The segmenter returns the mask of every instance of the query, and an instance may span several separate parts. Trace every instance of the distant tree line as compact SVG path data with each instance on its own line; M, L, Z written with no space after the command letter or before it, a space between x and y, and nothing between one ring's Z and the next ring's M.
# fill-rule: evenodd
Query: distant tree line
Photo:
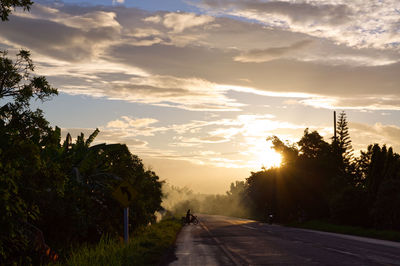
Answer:
M394 152L392 148L375 144L371 145L357 157L354 156L348 129L346 114L342 112L339 116L337 124L337 137L332 139L330 143L326 142L318 132L306 129L303 136L298 142L293 144L285 143L275 136L267 139L272 142L274 149L283 156L282 166L251 173L246 181L233 183L230 190L241 197L240 206L249 211L251 217L265 219L267 214L272 213L278 222L304 221L314 219L323 219L344 224L385 229L400 230L400 155ZM231 196L233 192L228 192L227 197Z
M50 85L44 76L34 76L34 65L27 50L22 50L11 58L6 51L0 51L0 228L0 265L38 265L55 258L57 253L63 255L70 251L70 247L85 243L97 242L102 235L118 236L122 234L122 208L111 194L115 187L124 180L132 184L138 193L130 207L130 225L132 229L155 221L155 212L161 209L162 183L154 172L145 169L140 158L130 153L126 145L118 144L108 144L91 145L99 132L98 128L87 138L82 134L73 142L69 133L62 142L60 127L52 128L40 109L32 110L30 103L34 100L46 100L57 94L57 90ZM11 7L22 6L29 8L31 1L5 1L1 0L0 19L6 20Z

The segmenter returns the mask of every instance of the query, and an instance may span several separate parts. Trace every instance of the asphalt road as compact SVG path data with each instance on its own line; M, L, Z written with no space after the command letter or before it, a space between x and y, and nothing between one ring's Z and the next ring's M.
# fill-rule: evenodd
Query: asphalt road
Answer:
M199 265L203 266L220 265L350 265L400 265L400 243L380 240L307 230L284 227L276 225L270 225L250 220L222 216L198 215L200 225L185 225L178 237L174 256L170 260L169 265Z

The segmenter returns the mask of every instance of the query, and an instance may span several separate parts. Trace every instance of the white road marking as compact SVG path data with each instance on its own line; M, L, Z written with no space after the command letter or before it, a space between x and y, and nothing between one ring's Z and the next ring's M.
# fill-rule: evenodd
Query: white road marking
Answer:
M242 225L241 226L249 229L256 230L256 228L250 226Z
M361 257L359 255L349 252L337 249L325 247L327 248L324 249L328 250L343 254L357 257Z

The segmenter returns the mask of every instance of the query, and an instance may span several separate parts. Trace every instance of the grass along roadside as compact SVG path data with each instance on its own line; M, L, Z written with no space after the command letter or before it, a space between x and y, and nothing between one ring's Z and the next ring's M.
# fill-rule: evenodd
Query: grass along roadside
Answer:
M65 263L57 265L70 265L79 266L77 265L98 266L141 265L157 265L165 252L174 244L177 234L182 226L178 219L168 219L142 229L136 232L127 246L118 240L105 237L95 246L81 246L79 249L72 253Z
M294 223L286 224L286 226L300 228L309 229L328 232L344 234L373 238L400 242L400 232L398 231L381 230L371 229L360 227L333 224L326 222L317 220L308 221L303 223Z

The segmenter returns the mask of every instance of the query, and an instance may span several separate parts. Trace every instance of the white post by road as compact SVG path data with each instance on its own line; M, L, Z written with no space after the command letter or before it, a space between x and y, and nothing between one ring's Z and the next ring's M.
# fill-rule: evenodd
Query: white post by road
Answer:
M129 241L129 207L125 207L127 208L124 208L124 240L127 245Z

